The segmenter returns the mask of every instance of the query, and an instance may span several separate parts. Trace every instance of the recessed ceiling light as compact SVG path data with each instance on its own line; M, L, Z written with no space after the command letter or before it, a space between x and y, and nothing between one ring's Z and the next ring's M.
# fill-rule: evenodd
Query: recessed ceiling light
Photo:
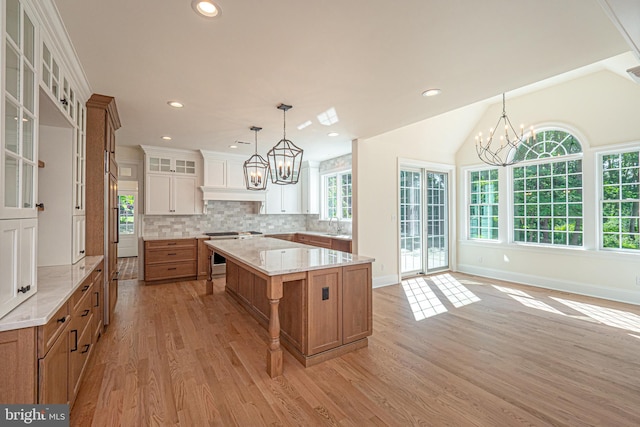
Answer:
M441 89L429 89L422 92L422 96L426 97L430 97L438 95L442 92Z
M327 134L330 137L334 137L339 136L339 133L335 132L331 132Z
M172 140L172 137L168 136L162 136L161 138L162 140L166 140L167 141Z
M230 145L229 144L229 148L236 149L238 146L234 144Z
M217 4L210 0L192 0L192 8L200 15L209 18L213 18L221 15L221 8Z
M185 105L178 101L168 101L167 104L172 107L177 108L183 108L184 106Z

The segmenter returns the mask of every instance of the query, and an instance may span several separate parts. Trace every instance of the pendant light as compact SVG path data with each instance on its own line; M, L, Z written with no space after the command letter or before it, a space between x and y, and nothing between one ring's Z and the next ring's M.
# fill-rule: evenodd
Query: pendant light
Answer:
M246 188L249 190L254 190L256 191L265 190L267 184L269 172L269 164L263 157L258 154L258 143L257 134L263 128L259 127L253 126L250 129L255 132L255 154L245 161L243 165Z
M284 128L283 137L267 154L269 162L272 183L283 185L293 184L297 184L299 177L303 154L303 150L298 147L291 141L286 138L286 112L293 107L285 104L280 104L277 108L283 111L283 120Z

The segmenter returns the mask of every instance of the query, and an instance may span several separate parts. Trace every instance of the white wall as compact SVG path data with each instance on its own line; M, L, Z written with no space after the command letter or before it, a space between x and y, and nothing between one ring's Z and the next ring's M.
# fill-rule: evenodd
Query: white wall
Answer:
M490 107L467 137L464 144L456 154L458 169L458 270L475 274L589 295L640 304L640 287L635 283L640 273L640 254L616 253L599 250L597 151L635 142L640 146L640 85L609 71L601 71L565 83L513 99L507 98L507 113L516 127L522 122L527 126L541 127L556 124L574 132L581 140L584 149L583 168L584 210L584 249L572 249L517 245L509 242L508 232L511 225L508 212L508 170L501 168L500 243L466 241L467 232L465 166L480 165L476 155L474 137L481 130L485 132L496 123L501 111L501 103Z
M454 165L454 153L477 119L484 107L474 106L448 113L374 137L355 141L353 145L353 168L355 191L354 203L355 207L354 236L357 254L374 257L373 272L374 286L379 286L398 283L399 273L398 176L398 159L408 159L420 162Z

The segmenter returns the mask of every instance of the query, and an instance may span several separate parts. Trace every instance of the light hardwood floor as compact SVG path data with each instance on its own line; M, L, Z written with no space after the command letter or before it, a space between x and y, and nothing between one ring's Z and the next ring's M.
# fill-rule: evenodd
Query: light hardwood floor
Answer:
M272 380L265 372L266 331L225 294L221 280L214 283L214 295L205 296L204 280L144 287L135 281L121 281L115 319L100 341L71 414L72 426L104 425L109 426L177 425L184 426L332 425L517 426L640 426L640 307L457 274L416 280L409 286L419 302L412 307L401 284L373 290L374 330L369 347L306 369L285 351L285 375ZM428 297L442 313L417 321L414 310L420 318L429 313Z

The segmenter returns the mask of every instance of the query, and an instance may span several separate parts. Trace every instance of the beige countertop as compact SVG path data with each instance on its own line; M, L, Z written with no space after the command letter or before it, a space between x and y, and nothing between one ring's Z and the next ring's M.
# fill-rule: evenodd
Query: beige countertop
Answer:
M316 247L274 238L263 237L259 238L224 240L209 240L204 243L219 253L242 262L269 276L335 267L368 263L374 262L373 258L348 253L335 250Z
M73 265L38 267L37 278L38 288L36 293L2 318L0 322L0 331L5 331L37 326L45 325L62 305L90 274L93 269L103 260L103 256L88 256Z
M287 231L281 232L272 231L264 233L265 236L289 234L302 234L319 236L328 237L336 239L351 241L353 236L346 234L339 234L337 235L332 233L313 231ZM144 236L141 238L145 241L163 240L182 239L207 238L210 237L201 233L199 234L191 235L161 236Z

